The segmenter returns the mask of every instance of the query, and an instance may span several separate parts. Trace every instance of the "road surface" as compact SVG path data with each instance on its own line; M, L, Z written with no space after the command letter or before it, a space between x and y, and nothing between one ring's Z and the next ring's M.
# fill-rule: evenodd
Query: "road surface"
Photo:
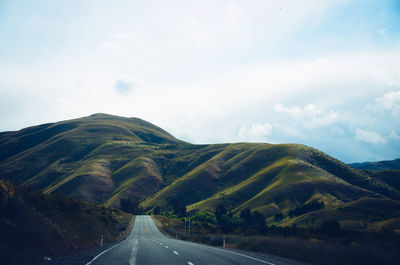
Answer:
M298 265L302 263L279 258L266 258L267 255L232 250L213 247L169 238L163 235L158 229L150 216L144 215L136 217L134 226L130 234L125 240L110 248L106 249L90 261L85 265L160 265L169 264L173 265L177 264L186 265L229 265L233 264L248 265L260 265L264 264L271 265Z

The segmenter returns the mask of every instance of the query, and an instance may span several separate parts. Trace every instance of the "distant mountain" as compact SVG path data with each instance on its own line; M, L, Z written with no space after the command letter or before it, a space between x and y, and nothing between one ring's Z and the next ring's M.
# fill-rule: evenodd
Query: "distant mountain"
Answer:
M70 254L75 251L99 245L102 234L105 243L118 239L128 227L131 215L115 210L95 206L56 195L45 195L40 192L24 187L15 186L0 179L0 263L9 265L18 264L37 264L46 257L53 258Z
M351 166L358 169L371 170L375 170L379 171L386 170L400 170L400 158L398 159L385 161L371 162L356 163L348 164Z
M379 174L358 170L317 150L307 146L294 144L241 143L227 144L195 145L177 139L162 129L138 118L126 118L104 114L98 114L87 117L27 128L16 132L0 133L0 176L20 184L27 184L46 193L59 193L89 202L118 207L121 199L136 198L147 211L159 206L161 210L169 210L176 201L191 211L213 211L217 205L221 204L236 213L245 208L258 211L267 216L267 221L278 225L313 224L323 218L340 217L344 224L364 226L364 219L366 224L399 218L393 213L373 219L370 210L377 205L392 205L390 209L396 209L400 194L396 173L383 177ZM324 208L303 212L316 202L323 203ZM368 211L367 217L353 214L356 210L360 212ZM277 221L273 218L277 213L284 216ZM301 215L290 214L300 208ZM338 208L343 210L339 216Z

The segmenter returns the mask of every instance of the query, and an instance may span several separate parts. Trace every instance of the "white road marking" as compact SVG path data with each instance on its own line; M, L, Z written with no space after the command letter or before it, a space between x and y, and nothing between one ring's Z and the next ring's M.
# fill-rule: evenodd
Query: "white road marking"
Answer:
M168 246L165 246L165 248L168 248Z
M205 247L210 248L217 250L228 253L244 257L267 264L272 265L276 265L276 264L263 260L246 255L230 251L203 245L201 246ZM132 231L129 237L117 244L112 247L109 248L99 254L95 257L89 262L84 265L89 265L102 255L112 249L118 246L122 243L129 238L133 238L134 230L133 228ZM132 251L131 258L129 262L130 265L135 265L136 260L135 255L134 255L137 249L138 240L136 239L133 246ZM174 254L179 255L178 251L173 251ZM186 263L189 265L194 265L193 263L189 262ZM158 244L163 245L161 242ZM168 248L168 245L164 247Z
M228 253L233 254L244 257L267 264L272 265L277 265L277 264L263 260L256 258L243 254L218 248L205 245L201 244L185 242L186 241L176 240L179 241L184 242L186 243L199 245L203 247Z
M135 229L135 224L134 226L131 233L129 237L128 237L124 240L117 244L112 247L109 248L105 250L96 256L89 262L84 265L89 265L102 255L112 249L118 246L122 243L129 239L129 238L133 238L133 236ZM136 221L135 219L135 223L136 225Z
M122 241L114 246L109 248L106 250L102 252L93 258L90 262L86 263L86 265L89 265L98 258L105 253L114 248L118 246L126 240Z
M129 265L135 265L136 263L136 257L137 251L138 239L135 239L133 245L131 253L131 257L129 261Z
M256 258L243 254L238 253L213 247L200 244L200 245L204 247L213 249L232 254L248 258L249 259L250 259L261 262L262 263L272 265L277 265L274 263L270 262ZM179 254L179 253L175 251L172 252L177 255ZM157 229L160 234L163 235L158 229ZM191 264L188 262L189 265L192 265L192 262ZM151 218L152 220L152 217L148 217ZM162 244L161 242L160 244Z
M234 252L221 249L207 246L204 246L210 248L224 252L230 253L233 254L240 256L241 256L254 260L267 264L271 265L275 265L277 264L273 263L263 260L256 258L246 255Z

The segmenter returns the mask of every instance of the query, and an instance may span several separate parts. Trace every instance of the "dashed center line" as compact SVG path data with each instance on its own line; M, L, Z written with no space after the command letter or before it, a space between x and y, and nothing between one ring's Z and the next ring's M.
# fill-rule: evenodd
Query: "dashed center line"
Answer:
M178 255L179 253L177 251L173 251L174 254Z
M168 246L165 246L165 248L168 248Z
M187 262L188 265L195 265L191 262Z

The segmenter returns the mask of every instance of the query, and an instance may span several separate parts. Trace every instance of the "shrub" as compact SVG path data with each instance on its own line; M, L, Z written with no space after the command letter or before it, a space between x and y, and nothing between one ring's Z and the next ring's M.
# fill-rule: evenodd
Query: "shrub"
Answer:
M216 224L216 220L215 215L209 212L197 212L193 217L192 215L191 220L198 221L204 223Z

